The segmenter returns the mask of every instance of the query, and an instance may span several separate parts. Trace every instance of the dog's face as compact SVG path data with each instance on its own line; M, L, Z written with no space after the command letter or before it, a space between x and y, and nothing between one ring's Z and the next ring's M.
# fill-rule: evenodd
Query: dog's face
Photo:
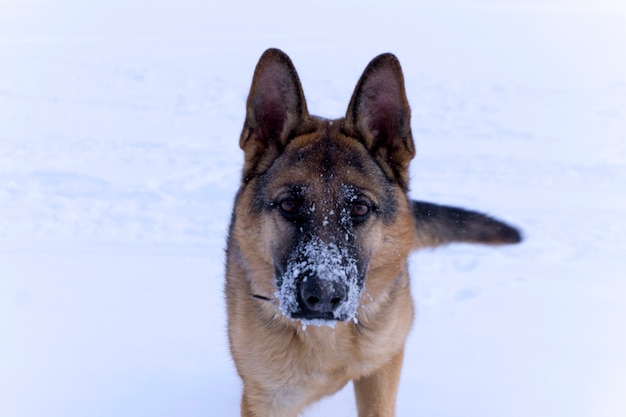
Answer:
M390 182L362 144L340 132L341 123L315 120L315 131L293 139L268 171L260 175L257 185L258 200L264 202L262 215L267 217L268 232L272 235L271 253L277 297L282 312L288 317L306 320L350 320L355 316L372 257L381 254L382 239L387 227L393 224L399 212L398 207L406 204L403 193L398 186Z
M299 80L289 59L279 51L269 50L261 59L256 70L248 102L248 112L241 139L246 158L243 187L239 198L249 200L238 206L251 207L252 212L237 214L245 225L240 229L257 232L240 238L251 248L245 252L260 255L259 259L249 260L255 268L253 287L256 296L273 300L285 317L306 321L348 321L356 317L358 307L366 305L386 291L404 262L412 244L413 224L406 193L408 164L414 153L408 122L409 112L399 65L394 56L384 55L370 64L356 88L345 119L330 121L308 115Z

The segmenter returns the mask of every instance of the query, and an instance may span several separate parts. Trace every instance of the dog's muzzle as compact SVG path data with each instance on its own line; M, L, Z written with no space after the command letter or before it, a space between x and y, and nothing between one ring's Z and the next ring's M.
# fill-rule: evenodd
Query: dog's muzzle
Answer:
M290 318L307 321L349 321L355 317L362 288L362 282L359 278L359 273L355 256L351 256L347 248L339 248L336 244L314 240L300 246L280 274L277 270L277 284L278 288L276 294L283 315Z

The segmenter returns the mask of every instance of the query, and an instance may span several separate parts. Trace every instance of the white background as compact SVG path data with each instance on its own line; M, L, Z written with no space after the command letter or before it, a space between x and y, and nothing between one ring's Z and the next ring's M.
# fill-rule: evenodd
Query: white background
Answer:
M626 415L626 33L626 7L617 1L387 1L248 2L160 1L0 0L0 415L8 417L238 416L241 385L228 354L222 291L225 237L242 161L238 140L243 121L245 101L256 60L267 47L279 47L290 55L298 69L311 113L329 117L342 117L357 79L370 59L382 52L394 52L403 64L418 154L411 168L413 198L479 209L521 226L526 239L522 245L498 249L458 245L411 256L412 287L419 311L408 345L398 401L398 416L454 417L617 417ZM306 411L305 416L356 416L350 386Z

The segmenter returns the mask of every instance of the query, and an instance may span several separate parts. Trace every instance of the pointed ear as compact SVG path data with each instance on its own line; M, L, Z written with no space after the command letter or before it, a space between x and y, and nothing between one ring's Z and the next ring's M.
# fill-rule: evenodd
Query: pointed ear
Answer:
M415 239L414 248L434 247L456 242L493 245L515 244L521 242L522 238L519 230L505 223L476 212L458 208L417 201L412 201L411 205L415 226L414 235Z
M409 163L415 154L415 150L410 127L410 109L405 91L403 74L398 59L393 55L388 53L380 55L372 60L366 68L356 87L349 105L345 120L344 127L346 134L358 138L376 159L389 178L399 182L405 192L408 188L408 169Z
M240 147L244 150L246 157L246 165L249 169L256 164L261 156L268 151L274 157L280 153L288 141L300 130L305 130L308 125L309 117L302 87L294 66L289 57L283 52L277 49L268 49L262 55L256 67L247 102L247 112L243 130L240 139Z

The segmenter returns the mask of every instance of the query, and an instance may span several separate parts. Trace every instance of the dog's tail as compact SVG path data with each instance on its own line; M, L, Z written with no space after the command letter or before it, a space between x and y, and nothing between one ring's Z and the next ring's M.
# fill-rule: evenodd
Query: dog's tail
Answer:
M414 248L434 247L456 242L492 245L516 244L522 241L522 235L517 228L483 214L465 209L419 201L411 201L411 208L415 225L414 236L415 240Z

